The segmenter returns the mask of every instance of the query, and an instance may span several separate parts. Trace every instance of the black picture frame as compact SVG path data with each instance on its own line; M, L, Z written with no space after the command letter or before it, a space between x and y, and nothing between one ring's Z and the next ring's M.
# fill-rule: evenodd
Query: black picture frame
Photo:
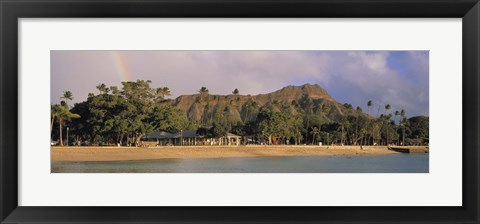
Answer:
M479 123L478 115L479 111L480 37L480 5L477 0L221 0L120 0L116 1L100 0L0 0L0 8L1 22L0 27L1 45L0 66L1 70L0 81L0 215L1 223L479 223L479 165L480 159L478 151ZM30 207L18 206L18 74L18 18L73 18L75 17L101 18L146 17L227 18L231 17L284 18L302 17L371 18L462 18L463 72L462 89L463 141L462 146L463 168L463 206L459 207Z

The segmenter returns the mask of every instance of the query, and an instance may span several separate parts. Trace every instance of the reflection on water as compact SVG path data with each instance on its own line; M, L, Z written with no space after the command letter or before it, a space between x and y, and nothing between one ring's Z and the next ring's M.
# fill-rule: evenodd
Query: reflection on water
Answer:
M428 154L393 154L395 155L375 156L310 156L276 157L228 158L192 159L172 159L129 161L95 162L52 162L51 167L52 173L429 173L429 158Z

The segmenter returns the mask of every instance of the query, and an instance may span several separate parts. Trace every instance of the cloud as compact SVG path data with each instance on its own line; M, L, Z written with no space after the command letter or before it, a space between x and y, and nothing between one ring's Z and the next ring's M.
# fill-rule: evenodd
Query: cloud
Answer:
M377 52L366 52L357 51L351 52L326 53L331 57L327 73L331 74L330 78L330 82L325 84L326 89L338 100L351 103L356 106L361 106L365 111L368 100L372 100L375 106L372 110L372 115L376 115L380 106L380 113L384 112L384 106L389 103L392 107L392 111L404 109L411 115L428 115L428 53L406 52L389 52L385 51ZM392 61L396 62L393 66Z
M388 103L392 105L393 110L406 109L409 115L428 114L428 52L357 51L122 51L123 65L131 79L152 79L154 87L167 86L171 89L173 97L184 94L193 94L202 86L206 86L212 94L229 94L237 87L242 94L255 94L272 92L287 85L300 85L306 83L317 83L326 88L329 93L340 102L347 102L365 109L367 100L373 100L376 105L383 106ZM97 92L94 87L102 82L108 85L120 85L121 77L118 73L118 67L111 58L111 52L101 51L52 51L52 102L58 99L63 90L71 90L76 96L77 101L85 100L88 92Z

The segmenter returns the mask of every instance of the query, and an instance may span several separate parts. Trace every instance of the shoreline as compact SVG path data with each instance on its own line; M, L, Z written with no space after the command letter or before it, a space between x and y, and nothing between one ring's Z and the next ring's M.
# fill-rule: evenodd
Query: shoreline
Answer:
M51 147L51 162L76 162L99 161L117 161L140 160L172 159L195 158L221 158L244 157L273 157L296 156L363 156L378 155L401 154L401 152L395 151L390 149L386 146L351 146L314 146L306 145L290 146L280 145L276 146L268 145L250 145L246 146L175 146L143 148L133 147L87 147L77 146L63 147L57 146Z

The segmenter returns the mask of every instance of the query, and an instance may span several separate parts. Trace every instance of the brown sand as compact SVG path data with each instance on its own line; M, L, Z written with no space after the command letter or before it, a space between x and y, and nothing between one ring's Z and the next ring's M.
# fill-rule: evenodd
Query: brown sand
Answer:
M164 159L167 158L211 158L234 157L250 157L273 156L317 156L340 155L359 155L382 155L400 153L390 150L384 146L365 146L361 148L360 146L171 146L167 147L146 148L126 147L51 147L51 161L107 161L130 160Z

